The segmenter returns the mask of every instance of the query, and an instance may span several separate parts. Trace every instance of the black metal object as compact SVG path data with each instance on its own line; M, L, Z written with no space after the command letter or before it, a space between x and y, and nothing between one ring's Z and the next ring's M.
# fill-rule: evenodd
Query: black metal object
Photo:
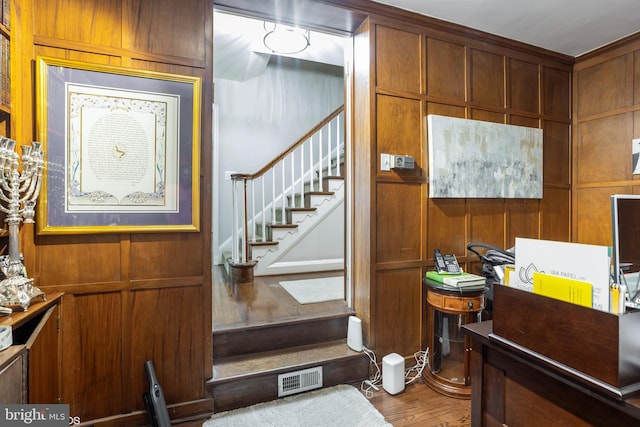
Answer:
M149 383L149 391L144 393L143 394L143 401L151 422L151 426L156 427L170 427L171 424L162 389L157 379L154 368L153 361L150 360L144 363Z
M467 244L467 249L477 255L482 262L482 274L486 279L488 290L486 295L487 299L486 311L487 309L487 317L491 319L491 315L493 308L493 285L501 282L495 267L501 267L507 265L515 265L515 251L501 249L489 244L475 242Z

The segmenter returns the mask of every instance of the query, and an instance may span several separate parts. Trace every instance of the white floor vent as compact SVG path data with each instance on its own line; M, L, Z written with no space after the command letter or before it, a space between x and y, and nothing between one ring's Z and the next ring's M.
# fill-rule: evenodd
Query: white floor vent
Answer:
M322 366L317 367L293 372L278 375L278 397L281 397L309 390L320 388L322 387Z

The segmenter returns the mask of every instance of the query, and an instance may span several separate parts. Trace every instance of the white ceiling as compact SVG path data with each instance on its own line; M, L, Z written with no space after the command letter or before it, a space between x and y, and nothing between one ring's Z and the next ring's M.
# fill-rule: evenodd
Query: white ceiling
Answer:
M640 31L640 0L374 0L382 3L508 38L560 53L576 57L622 38Z
M245 81L263 73L273 53L262 43L266 32L264 21L246 17L215 11L214 20L215 77L239 81ZM310 31L310 46L302 52L288 55L281 54L279 55L315 62L329 64L342 67L344 62L344 51L346 37Z

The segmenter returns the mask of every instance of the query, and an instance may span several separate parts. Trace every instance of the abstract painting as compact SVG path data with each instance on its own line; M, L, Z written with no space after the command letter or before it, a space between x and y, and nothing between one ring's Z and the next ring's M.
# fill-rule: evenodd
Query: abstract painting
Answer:
M543 140L542 129L434 115L428 115L429 185L429 198L525 198L529 199L542 198L543 182Z

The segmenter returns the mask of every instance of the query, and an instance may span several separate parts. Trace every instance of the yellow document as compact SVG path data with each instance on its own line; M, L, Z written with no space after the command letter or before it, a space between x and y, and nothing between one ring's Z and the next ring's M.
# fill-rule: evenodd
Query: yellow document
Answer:
M536 272L533 275L533 292L544 296L592 308L593 292L593 287L591 283L547 274Z

